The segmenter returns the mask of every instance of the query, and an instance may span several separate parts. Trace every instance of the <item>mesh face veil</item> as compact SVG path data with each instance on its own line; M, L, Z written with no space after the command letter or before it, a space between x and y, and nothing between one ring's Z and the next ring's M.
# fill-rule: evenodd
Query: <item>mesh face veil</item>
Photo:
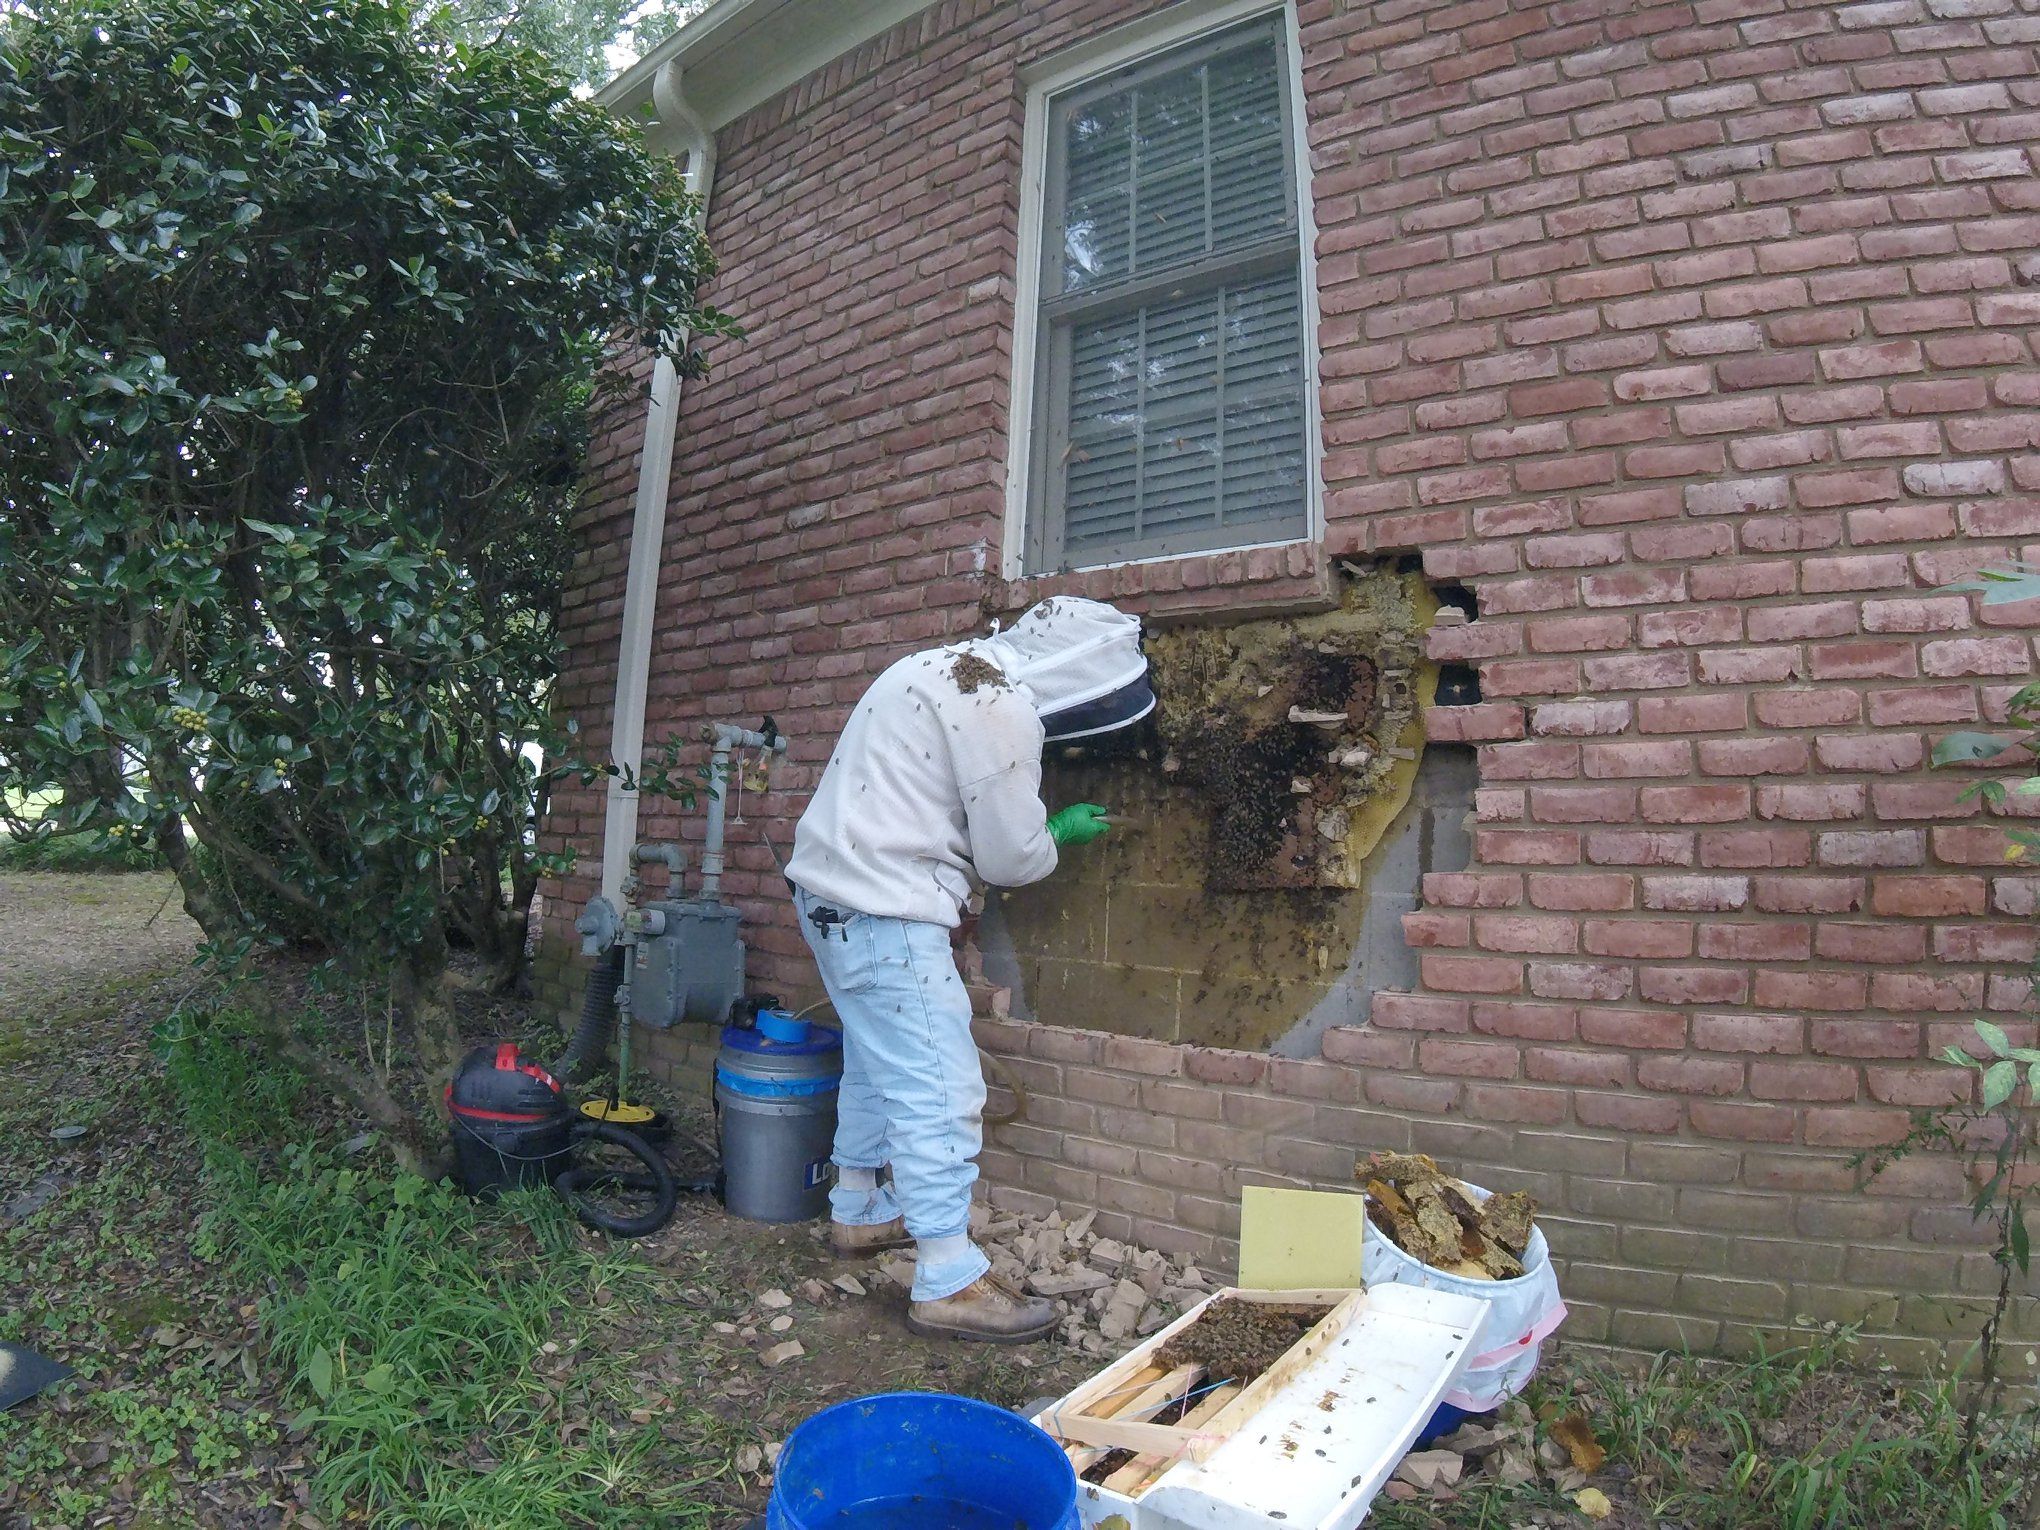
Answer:
M1147 716L1157 706L1142 648L1140 620L1103 603L1076 597L1053 597L1027 610L1011 628L982 641L982 646L1010 679L1027 688L1050 743L1085 738L1127 727Z

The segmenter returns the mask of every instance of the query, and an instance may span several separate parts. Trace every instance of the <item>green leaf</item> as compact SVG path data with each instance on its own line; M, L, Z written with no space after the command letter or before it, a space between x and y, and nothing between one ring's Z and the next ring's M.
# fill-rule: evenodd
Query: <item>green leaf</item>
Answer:
M2012 1051L2009 1037L2002 1027L1988 1020L1978 1019L1973 1022L1974 1029L1993 1057L2005 1057Z
M1931 752L1932 763L1936 765L1965 764L1993 759L2015 746L2016 738L1973 731L1963 731L1948 735L1936 741Z
M394 1384L394 1370L388 1363L379 1363L371 1368L361 1376L360 1383L363 1388L373 1393L380 1394L388 1392Z
M317 1396L322 1400L330 1399L333 1392L333 1358L325 1348L321 1347L313 1351L307 1362L306 1373L309 1383Z
M1982 1083L1982 1102L1985 1109L1994 1109L2003 1104L2016 1090L2019 1082L2017 1065L2007 1060L1994 1063L1984 1071Z
M2010 1253L2022 1276L2029 1273L2030 1253L2029 1235L2023 1212L2023 1206L2009 1209L2007 1230Z

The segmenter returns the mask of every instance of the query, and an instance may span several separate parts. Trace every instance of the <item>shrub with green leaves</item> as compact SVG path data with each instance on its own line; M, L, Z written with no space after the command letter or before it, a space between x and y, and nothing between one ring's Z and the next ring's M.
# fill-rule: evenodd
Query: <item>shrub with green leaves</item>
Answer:
M677 170L527 51L459 46L390 0L85 0L45 11L0 13L0 800L48 802L33 833L90 831L159 851L216 952L304 931L355 975L389 983L420 1061L443 1068L458 1044L440 999L449 933L514 966L541 862L532 845L546 778L533 756L550 743L557 615L590 411L616 351L670 353L694 370L688 337L728 331L695 297L713 264ZM325 1085L377 1095L364 1070L326 1068ZM405 1117L385 1091L362 1103L386 1127ZM187 821L213 874L186 847Z

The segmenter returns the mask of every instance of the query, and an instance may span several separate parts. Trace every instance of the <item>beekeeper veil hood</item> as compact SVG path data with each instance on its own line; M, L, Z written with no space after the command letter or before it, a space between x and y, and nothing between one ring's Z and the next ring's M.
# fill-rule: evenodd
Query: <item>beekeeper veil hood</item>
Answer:
M1099 601L1063 596L1042 601L1024 613L1011 628L981 641L995 663L1029 693L1050 742L1087 738L1129 726L1153 712L1156 702L1142 648L1140 620Z

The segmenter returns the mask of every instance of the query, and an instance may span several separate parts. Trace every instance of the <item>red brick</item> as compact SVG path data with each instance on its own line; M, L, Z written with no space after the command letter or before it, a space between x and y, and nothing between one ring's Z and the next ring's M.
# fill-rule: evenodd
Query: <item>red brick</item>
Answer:
M1484 950L1531 954L1571 954L1578 950L1579 929L1576 922L1569 919L1516 914L1480 914L1472 920L1474 942Z
M1698 930L1697 955L1718 960L1778 962L1807 960L1813 952L1813 935L1806 924L1783 922L1749 924L1713 922L1702 924Z
M1528 964L1527 979L1530 991L1540 998L1555 999L1612 1000L1627 997L1633 985L1633 973L1629 968L1603 963L1579 962L1575 963L1533 962Z
M1581 763L1585 776L1594 779L1674 776L1688 774L1692 768L1692 746L1681 740L1590 742L1581 746Z
M1648 823L1683 824L1736 822L1750 816L1752 789L1747 785L1648 786L1639 793L1641 818Z
M1753 700L1757 721L1768 727L1789 728L1839 725L1859 721L1862 700L1855 692L1828 688L1805 688L1760 694Z
M1911 644L1861 642L1854 643L1815 644L1808 649L1810 676L1817 680L1888 678L1909 678L1917 672L1918 654Z
M1467 1001L1435 996L1384 992L1374 995L1370 1012L1370 1021L1373 1026L1395 1029L1442 1032L1465 1032L1470 1026L1470 1010Z
M1786 561L1728 563L1694 569L1688 578L1694 600L1745 600L1792 593L1796 587L1797 565Z
M1835 914L1855 911L1863 907L1866 889L1863 879L1807 876L1759 877L1753 879L1751 903L1764 912L1794 914Z
M1761 1100L1843 1102L1856 1100L1858 1093L1858 1070L1845 1065L1810 1062L1754 1062L1749 1068L1749 1091L1754 1098Z
M1645 1088L1667 1092L1719 1096L1739 1093L1744 1083L1745 1065L1740 1062L1684 1056L1654 1056L1639 1059L1636 1068L1638 1082Z
M1749 613L1748 628L1751 641L1774 642L1845 636L1856 632L1859 619L1859 608L1855 602L1832 601L1815 604L1800 604L1759 608Z
M1472 1007L1472 1029L1482 1034L1550 1041L1571 1040L1577 1032L1578 1012L1574 1006L1534 1003L1518 1000L1475 1002Z
M1895 1143L1905 1136L1910 1122L1905 1114L1894 1110L1854 1107L1814 1108L1806 1109L1804 1133L1807 1146L1857 1149L1883 1146Z
M1859 867L1903 867L1921 865L1925 857L1925 831L1914 830L1874 830L1825 832L1816 837L1817 862L1824 866Z
M1742 617L1739 611L1729 607L1687 608L1642 613L1638 619L1638 644L1647 649L1674 646L1692 646L1738 642L1742 636Z
M1778 829L1736 829L1703 832L1699 837L1699 864L1704 867L1739 868L1782 868L1807 866L1811 859L1811 834L1804 830Z
M1748 723L1748 700L1738 693L1694 696L1643 697L1636 703L1640 731L1649 734L1682 734L1743 729Z
M1810 751L1806 740L1790 737L1742 739L1704 739L1697 746L1700 768L1705 774L1748 778L1761 775L1805 773L1810 760Z
M1568 911L1603 911L1627 909L1635 905L1635 882L1631 876L1609 873L1531 873L1527 879L1529 901L1535 908Z
M1826 921L1819 926L1813 953L1826 960L1875 964L1924 960L1926 953L1925 929L1893 925L1889 922L1865 923Z
M1523 963L1483 957L1455 956L1427 953L1419 958L1425 987L1451 993L1502 994L1522 991Z
M1920 668L1926 675L1943 678L1962 676L2029 676L2034 668L2032 646L2026 639L2004 636L1951 639L1926 642L1920 649Z
M1598 829L1589 832L1585 846L1587 860L1599 865L1691 866L1695 857L1695 835L1681 832Z
M1907 724L1955 723L1975 721L1977 716L1975 691L1967 686L1923 686L1889 691L1873 691L1868 694L1868 713L1871 724L1879 727Z
M1418 1044L1418 1066L1424 1073L1493 1079L1514 1078L1520 1069L1521 1050L1513 1045L1473 1041L1427 1039Z
M1850 784L1765 784L1756 787L1756 808L1758 816L1765 819L1780 818L1796 821L1830 821L1863 817L1867 804L1867 787Z
M1971 1091L1971 1075L1964 1071L1940 1064L1919 1066L1871 1066L1864 1069L1866 1090L1872 1098L1886 1104L1916 1108L1954 1105L1968 1102Z
M1649 1002L1672 1004L1738 1004L1748 999L1749 979L1746 973L1732 968L1712 967L1643 967L1638 972L1637 996Z
M1754 993L1757 1004L1789 1009L1859 1011L1868 1000L1868 984L1865 974L1858 972L1803 972L1770 970L1757 972Z
M1925 764L1925 750L1920 736L1913 734L1823 735L1815 740L1815 758L1822 767L1839 772L1870 772L1891 773L1918 769Z
M1767 1105L1695 1100L1688 1106L1688 1117L1694 1131L1704 1137L1740 1141L1788 1143L1795 1138L1795 1114L1791 1109Z
M1476 705L1432 707L1423 714L1426 737L1439 742L1471 742L1520 739L1524 732L1524 709L1520 704L1496 702Z
M1699 1050L1771 1054L1798 1054L1804 1050L1804 1022L1795 1016L1777 1015L1709 1013L1694 1016L1692 1023L1692 1043Z
M1645 909L1679 912L1719 912L1739 909L1747 904L1750 891L1749 879L1745 877L1648 875L1642 878L1642 902Z
M1687 923L1656 918L1585 921L1582 928L1582 943L1586 954L1613 959L1675 959L1690 956L1694 948L1694 927Z
M1471 924L1465 916L1439 911L1416 911L1401 915L1401 927L1405 943L1416 948L1463 947L1469 943Z
M1580 1090L1574 1096L1575 1115L1581 1125L1627 1132L1670 1133L1678 1130L1682 1114L1681 1103L1675 1099L1642 1097L1631 1095L1604 1095Z
M1616 649L1628 646L1631 639L1631 622L1627 616L1616 615L1540 619L1527 624L1526 634L1531 651L1539 653L1563 653Z
M1980 1007L1985 1001L1985 975L1980 973L1928 973L1891 971L1875 973L1871 978L1870 1004L1873 1008L1900 1011L1967 1011Z
M1490 908L1514 906L1523 894L1523 877L1518 873L1425 873L1422 882L1422 895L1427 903L1449 907Z

